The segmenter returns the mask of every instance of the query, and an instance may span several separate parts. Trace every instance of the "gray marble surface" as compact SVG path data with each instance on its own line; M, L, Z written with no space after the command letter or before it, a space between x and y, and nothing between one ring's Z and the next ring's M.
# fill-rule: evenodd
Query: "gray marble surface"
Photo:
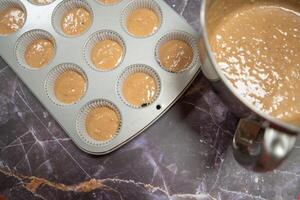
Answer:
M77 149L73 143L54 120L4 62L0 60L0 200L7 199L89 199L112 200L198 200L214 199L225 200L296 200L300 194L300 139L288 160L277 170L264 174L258 174L247 171L238 165L233 159L231 147L231 141L238 120L233 116L213 91L207 80L201 74L188 91L171 110L167 113L156 123L134 140L117 151L106 156L91 156ZM194 28L198 30L200 0L166 0L171 7L184 17ZM1 51L6 47L0 47Z

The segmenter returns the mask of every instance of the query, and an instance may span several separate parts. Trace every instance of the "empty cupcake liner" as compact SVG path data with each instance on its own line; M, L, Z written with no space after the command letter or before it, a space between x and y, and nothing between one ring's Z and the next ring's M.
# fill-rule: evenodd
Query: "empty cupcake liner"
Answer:
M117 83L117 92L119 96L124 103L132 108L137 109L139 109L147 107L154 103L157 99L160 94L161 88L161 81L159 76L155 70L148 66L143 64L134 64L136 65L129 66L121 75ZM140 106L133 105L130 103L124 98L122 90L123 84L127 77L132 74L133 74L138 72L140 72L148 74L154 78L156 82L157 87L157 91L152 101L144 105Z
M124 30L130 35L137 38L144 38L149 37L153 35L158 32L163 23L163 16L162 11L158 3L154 0L133 0L135 1L131 1L123 11L121 15L121 23ZM149 35L145 36L136 36L129 32L127 28L127 21L128 15L134 10L139 8L147 8L155 12L159 19L160 23L160 24L157 30L153 33Z
M19 65L26 68L27 69L34 70L38 70L47 66L51 63L55 56L56 52L56 43L54 37L49 33L43 30L37 29L36 30L32 30L25 33L17 40L15 48L15 54L17 61ZM45 65L39 68L35 68L27 64L25 58L25 53L26 49L30 43L34 41L39 39L46 39L52 42L54 47L54 54L52 59Z
M52 25L56 31L57 32L62 35L66 37L77 37L87 32L90 27L82 33L77 35L68 35L63 32L61 28L61 20L65 13L75 8L82 8L86 10L91 14L91 19L93 24L94 15L92 9L86 1L82 0L66 0L64 1L63 1L57 6L53 12L52 17Z
M109 30L101 30L103 31L99 31L91 35L85 45L83 54L86 61L89 66L98 71L111 71L118 67L122 62L126 54L126 46L124 41L121 36L121 35L116 32ZM91 59L91 53L93 48L96 43L103 40L108 40L106 39L115 41L119 43L123 49L123 53L121 61L118 64L118 65L113 68L109 70L106 70L98 68L95 66Z
M86 143L93 146L99 147L108 144L117 137L119 133L122 126L122 117L120 112L116 105L109 101L104 99L97 99L99 100L94 100L88 103L83 107L80 110L77 116L76 124L77 132L82 140ZM119 120L119 127L113 138L109 140L105 141L99 141L92 138L89 135L86 128L86 120L89 113L94 109L101 107L106 107L110 108L115 111L118 116Z
M26 24L27 13L26 9L22 2L19 0L1 0L0 3L0 12L5 9L10 8L17 8L21 9L24 13L25 14L25 18L23 26L24 26L25 22ZM0 36L8 36L6 35L0 34ZM21 26L20 30L22 28ZM18 31L17 29L16 33Z
M95 0L96 2L102 5L107 6L112 6L118 4L122 1L124 0L116 0L116 2L110 3L105 3L104 0Z
M29 2L35 5L41 6L46 5L48 5L54 2L56 0L28 0Z
M168 33L161 38L157 43L155 50L155 56L158 63L163 69L169 72L174 73L181 73L186 71L190 69L197 64L199 60L199 56L198 50L197 41L193 36L186 32L180 31L176 31ZM159 58L159 51L161 46L171 40L180 40L185 42L192 48L193 52L193 58L191 64L186 68L178 72L175 72L170 70L163 66Z
M48 97L53 101L56 105L63 106L73 105L77 103L84 97L88 87L88 79L86 74L78 65L70 63L65 63L57 66L49 72L45 81L44 87ZM80 98L76 101L70 104L67 104L62 102L58 99L57 98L54 91L55 83L58 77L66 71L74 71L80 73L84 78L86 83L85 88L85 92L82 96L81 98Z

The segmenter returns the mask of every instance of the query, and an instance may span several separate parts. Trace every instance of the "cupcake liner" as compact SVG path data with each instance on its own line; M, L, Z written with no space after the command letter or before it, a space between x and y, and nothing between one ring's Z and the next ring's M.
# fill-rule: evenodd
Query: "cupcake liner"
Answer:
M123 61L124 58L126 54L126 46L124 41L121 36L121 35L116 32L109 30L101 30L103 31L99 31L91 35L85 45L83 54L86 61L89 66L98 71L111 71L115 69L120 66L120 65ZM102 40L108 40L106 39L112 40L118 42L121 46L123 50L123 53L121 61L118 64L118 65L113 68L109 70L100 69L96 67L93 63L91 59L91 55L92 49L96 43Z
M17 40L15 48L15 54L17 61L19 65L31 70L38 70L43 68L49 65L53 60L55 56L56 52L56 43L54 37L49 33L43 30L37 29L36 30L32 30L25 33ZM25 53L26 49L30 43L34 41L40 39L46 39L52 42L53 44L54 50L54 54L52 59L45 65L39 68L35 68L27 64L25 58Z
M86 143L93 146L99 147L108 144L118 136L121 128L122 126L122 117L120 112L116 105L109 101L104 99L100 99L98 100L94 100L88 103L82 108L80 110L77 116L76 124L77 132L82 140ZM86 120L89 113L94 109L101 107L108 107L115 111L117 113L120 123L119 122L119 127L113 138L109 140L105 141L99 141L94 139L90 137L86 129Z
M91 19L93 23L94 16L92 8L89 5L86 1L82 0L65 0L67 1L62 1L55 9L52 15L52 25L56 31L58 33L66 37L77 37L81 35L82 35L88 31L90 27L79 35L68 35L63 32L61 28L61 21L64 14L70 10L74 9L75 8L83 8L88 11L91 15Z
M95 0L96 2L102 5L107 6L111 6L119 4L121 1L123 1L123 0L119 0L113 3L105 3L100 0Z
M54 2L56 0L51 0L53 1L43 3L37 2L34 0L28 0L29 2L35 5L41 6L48 5Z
M23 4L20 0L1 0L0 5L0 11L10 7L14 7L19 8L23 10L25 12L26 9L25 8Z
M120 75L117 85L117 92L119 96L125 104L131 107L131 108L138 109L144 108L149 106L155 102L160 94L161 88L161 81L159 76L155 70L150 67L146 65L141 64L138 64L130 66ZM156 82L157 87L157 91L152 101L147 104L141 106L137 106L133 105L127 101L124 97L122 93L122 90L123 84L127 77L132 74L136 73L139 72L140 72L148 74L154 78Z
M56 105L63 106L73 105L79 102L85 96L88 86L88 79L86 74L85 73L78 65L70 63L65 63L57 66L49 72L49 73L45 81L45 88L47 95ZM64 103L57 99L54 90L55 83L58 77L66 71L74 71L80 73L84 78L86 83L85 88L85 92L80 99L77 100L77 101L70 104L68 104Z
M123 11L121 15L121 23L124 30L130 35L137 38L144 38L149 37L153 35L158 32L163 23L163 16L162 11L158 3L154 0L135 0L130 3L127 6ZM128 15L134 10L139 8L147 8L155 12L155 13L158 17L160 22L160 24L157 30L153 33L149 35L145 36L138 36L134 35L128 31L126 23L127 21Z
M181 73L186 71L192 68L198 62L199 56L197 42L195 38L191 35L188 33L181 31L174 31L176 32L172 32L168 33L161 38L158 42L155 49L155 56L158 63L163 69L169 72L174 73ZM180 40L185 42L192 48L193 52L193 58L191 63L187 68L182 70L178 72L175 72L168 69L163 66L159 58L159 51L161 46L171 40Z
M20 27L20 29L16 30L16 32L21 29L24 25L26 23L27 13L26 9L22 2L19 0L1 0L0 3L0 12L5 9L12 7L21 9L24 13L25 17L24 23L22 27ZM0 36L8 36L6 35L0 34ZM11 34L13 34L12 32Z

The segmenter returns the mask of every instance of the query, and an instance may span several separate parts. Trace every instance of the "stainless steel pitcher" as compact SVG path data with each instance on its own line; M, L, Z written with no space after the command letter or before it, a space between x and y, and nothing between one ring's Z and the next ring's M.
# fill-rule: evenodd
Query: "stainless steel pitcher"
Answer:
M212 10L211 4L217 1L224 4L229 3L225 6L235 6L247 2L247 0L201 0L201 12L200 16L201 34L199 46L200 50L200 57L202 64L203 74L210 80L216 91L236 116L241 118L233 140L234 157L241 165L248 169L259 172L263 172L272 170L279 166L282 162L289 154L293 148L297 136L300 132L300 127L295 126L278 120L264 113L247 101L235 91L232 85L222 72L215 59L209 43L209 27L208 22L209 18L209 14ZM221 9L220 12L222 16Z

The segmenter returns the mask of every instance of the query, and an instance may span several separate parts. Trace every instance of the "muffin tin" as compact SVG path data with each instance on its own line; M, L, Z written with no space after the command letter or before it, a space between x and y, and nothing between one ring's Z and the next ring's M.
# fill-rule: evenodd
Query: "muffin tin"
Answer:
M28 0L2 0L0 4L0 10L7 5L19 5L27 15L25 24L19 31L7 36L0 36L1 56L17 74L57 121L78 147L88 153L97 155L106 154L118 148L132 139L152 124L176 102L200 71L200 64L198 58L197 42L198 34L174 11L162 0L122 0L118 3L110 5L103 5L99 0L58 0L46 5L37 5ZM120 88L125 76L134 72L142 72L149 73L156 81L159 88L154 102L141 107L135 107L124 101ZM88 110L98 105L107 106L115 110L120 119L120 126L117 134L111 140L102 142L91 139L86 132L84 121ZM185 41L193 48L194 58L190 67L183 71L176 73L169 72L161 66L157 57L157 51L160 45L168 39L180 39ZM90 50L93 42L101 38L108 38L116 40L123 47L124 55L120 64L112 70L104 71L96 69L89 59ZM53 89L54 80L58 75L68 69L74 70L82 74L86 80L86 91L82 98L71 104L60 103L55 97ZM124 21L129 11L140 6L150 8L156 12L161 21L161 25L157 31L148 37L136 37L128 33ZM74 5L79 5L87 8L91 12L93 21L89 29L79 36L65 36L59 28L59 16L61 16L61 10ZM44 38L52 40L55 45L55 55L51 62L39 69L33 69L26 65L23 58L24 48L34 38Z

